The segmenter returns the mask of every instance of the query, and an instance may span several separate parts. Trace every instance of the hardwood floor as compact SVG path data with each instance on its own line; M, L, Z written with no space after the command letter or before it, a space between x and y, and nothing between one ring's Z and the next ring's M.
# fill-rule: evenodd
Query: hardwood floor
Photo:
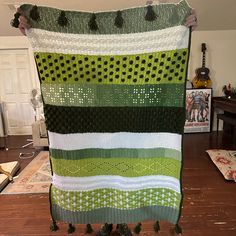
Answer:
M181 220L180 223L183 229L183 236L236 236L236 183L226 181L211 161L204 150L216 148L236 150L232 137L226 135L220 132L218 136L214 133L196 134L186 134L184 138L184 155L183 184L184 200ZM64 223L59 224L60 230L56 232L50 232L49 228L50 222L50 216L48 198L47 194L28 194L24 195L0 195L0 236L19 235L67 235L67 227ZM16 148L26 143L26 136L19 136L8 138L9 151L0 150L0 163L8 161L18 160L18 156L22 149ZM151 236L155 235L152 228L153 222L145 222L142 226L141 236ZM156 235L167 236L171 235L170 230L172 226L165 222L161 222L161 231ZM84 235L84 225L76 226L76 231L73 235ZM31 160L20 160L22 170ZM24 152L29 152L33 149L27 148ZM95 225L94 228L99 229L100 225Z

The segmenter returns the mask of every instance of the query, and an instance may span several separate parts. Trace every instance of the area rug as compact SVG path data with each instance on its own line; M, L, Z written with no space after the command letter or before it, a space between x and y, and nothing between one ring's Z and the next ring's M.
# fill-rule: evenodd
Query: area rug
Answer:
M49 188L51 181L51 174L50 167L49 156L48 152L44 151L42 151L26 166L24 170L20 173L18 178L13 181L15 182L8 184L8 185L3 191L1 194L17 194L38 193L47 193L49 192Z
M236 151L222 150L216 149L214 150L208 150L206 151L209 155L211 159L223 175L226 180L232 180L236 182Z

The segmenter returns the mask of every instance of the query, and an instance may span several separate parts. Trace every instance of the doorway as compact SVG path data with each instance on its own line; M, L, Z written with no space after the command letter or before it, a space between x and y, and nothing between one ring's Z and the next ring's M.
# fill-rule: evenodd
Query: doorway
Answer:
M34 86L31 74L30 62L29 51L28 49L4 49L0 51L0 101L4 103L4 113L7 135L28 135L32 134L32 130L31 126L34 121L34 111L30 104L30 93Z

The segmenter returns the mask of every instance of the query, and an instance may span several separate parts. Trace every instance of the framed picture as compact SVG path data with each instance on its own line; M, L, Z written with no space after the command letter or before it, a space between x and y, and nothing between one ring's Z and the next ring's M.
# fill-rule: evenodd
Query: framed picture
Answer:
M209 132L210 132L211 128L211 123L210 125L211 119L210 120L211 114L211 107L212 89L187 89L186 92L186 118L184 130L185 133Z

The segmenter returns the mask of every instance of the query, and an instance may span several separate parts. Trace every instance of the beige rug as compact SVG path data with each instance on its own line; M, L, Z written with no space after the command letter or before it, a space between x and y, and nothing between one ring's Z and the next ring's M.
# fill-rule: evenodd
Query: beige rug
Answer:
M1 193L2 194L16 194L37 193L47 193L49 192L49 188L51 181L51 176L49 158L49 153L46 151L42 151L24 168L22 172L21 171L18 178L14 180L14 183L10 183Z
M236 182L236 151L222 150L216 149L212 149L214 150L208 150L206 151L209 155L211 159L223 175L226 180L232 180Z

